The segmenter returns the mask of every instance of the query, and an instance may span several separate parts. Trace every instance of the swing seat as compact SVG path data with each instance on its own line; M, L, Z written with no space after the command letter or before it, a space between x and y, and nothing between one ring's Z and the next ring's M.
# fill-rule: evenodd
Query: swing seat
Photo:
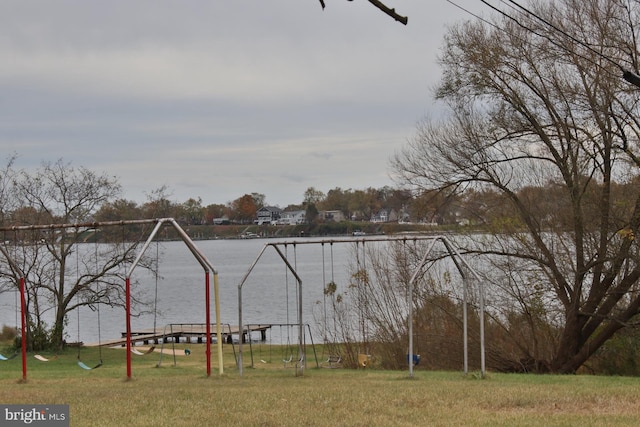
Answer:
M131 353L132 353L139 356L143 356L151 353L155 350L155 346L153 346L144 351L140 351L134 348L130 349Z
M80 360L78 360L77 363L79 367L85 370L91 370L96 369L102 366L103 362L101 361L96 365L94 367L90 367L84 363Z
M407 354L407 363L413 362L413 366L418 366L420 362L421 358L422 357L418 354L415 354L411 355Z
M365 354L358 354L358 363L360 367L365 368L371 364L372 359L371 355Z
M18 352L13 353L15 354L9 356L5 356L1 354L0 355L0 361L6 361L14 359L18 354Z
M296 358L294 361L293 356L293 354L291 354L288 359L282 359L285 369L288 365L289 367L298 366L303 366L304 364L304 356L299 359Z
M51 358L46 358L46 357L39 354L35 354L34 357L36 359L43 362L48 362L57 359L58 356L57 355Z
M332 368L337 368L341 366L342 362L342 360L341 356L337 355L329 355L326 361L324 362L323 367Z

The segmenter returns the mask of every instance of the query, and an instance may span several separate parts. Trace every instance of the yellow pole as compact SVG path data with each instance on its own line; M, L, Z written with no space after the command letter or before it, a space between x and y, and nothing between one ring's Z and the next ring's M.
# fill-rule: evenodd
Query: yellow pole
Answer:
M223 349L222 338L221 323L220 314L219 293L219 289L218 276L217 272L214 272L214 297L215 301L216 323L217 344L218 354L219 373L221 376L224 372L223 363Z

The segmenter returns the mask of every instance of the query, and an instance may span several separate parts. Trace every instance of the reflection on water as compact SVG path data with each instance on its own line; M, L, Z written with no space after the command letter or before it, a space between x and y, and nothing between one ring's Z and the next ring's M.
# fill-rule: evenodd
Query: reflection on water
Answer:
M157 286L157 311L150 308L148 313L141 314L131 320L133 330L155 328L162 330L168 323L205 323L205 276L202 268L182 242L163 242L159 244L160 259ZM297 297L297 288L295 279L286 269L284 262L273 248L268 247L243 286L243 324L288 323L297 323L296 301ZM341 243L330 245L289 245L283 250L302 279L303 321L310 324L316 342L322 327L324 287L333 277L340 290L347 287L349 279L349 259L353 244ZM221 322L233 325L238 325L238 285L266 243L275 241L259 239L223 240L195 241L196 245L218 271ZM98 342L99 333L102 340L119 338L125 330L125 309L100 306L100 332L98 328L98 313L87 308L80 311L80 340L86 343ZM16 292L0 293L0 324L15 326L19 320L16 309ZM156 278L148 272L138 268L133 274L132 281L138 282L131 292L144 293L146 300L153 301L156 289ZM70 314L66 332L68 341L76 341L78 337L78 324L76 312ZM282 339L286 332L275 330L268 337L275 343ZM213 280L211 280L211 320L215 321L213 297ZM153 244L147 253L154 256L156 250ZM334 261L331 266L331 250Z

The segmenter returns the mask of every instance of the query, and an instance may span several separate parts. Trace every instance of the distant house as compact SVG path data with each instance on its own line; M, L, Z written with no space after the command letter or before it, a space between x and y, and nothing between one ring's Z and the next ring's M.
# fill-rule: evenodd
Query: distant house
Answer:
M270 206L264 206L257 210L257 220L255 221L258 225L275 223L280 219L283 212L281 208Z
M398 222L401 223L409 223L411 219L409 213L403 209L400 212L398 215Z
M345 217L342 211L338 210L328 210L326 211L322 211L318 212L318 216L320 220L328 222L332 221L335 222L340 222L345 220Z
M390 222L394 222L398 220L398 216L394 209L381 209L375 214L371 218L371 222L378 223Z
M278 224L287 225L291 225L302 224L306 223L306 210L297 210L295 211L286 211L282 212L281 218L277 221Z

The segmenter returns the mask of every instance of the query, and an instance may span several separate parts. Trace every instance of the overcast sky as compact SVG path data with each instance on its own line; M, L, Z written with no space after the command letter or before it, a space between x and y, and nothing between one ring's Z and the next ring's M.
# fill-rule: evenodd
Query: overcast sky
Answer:
M410 18L405 27L363 0L327 0L324 12L318 0L111 0L107 1L67 0L0 0L0 146L5 159L14 152L18 155L17 167L33 170L44 161L62 160L117 177L124 190L122 197L142 204L152 191L166 185L174 202L201 197L204 204L225 203L251 192L265 193L268 204L284 206L301 201L308 186L326 192L335 187L359 189L391 185L389 159L414 134L417 121L438 111L431 91L440 78L437 57L446 27L473 17L445 0L388 0L384 3ZM454 0L458 4L478 14L488 10L478 0Z

